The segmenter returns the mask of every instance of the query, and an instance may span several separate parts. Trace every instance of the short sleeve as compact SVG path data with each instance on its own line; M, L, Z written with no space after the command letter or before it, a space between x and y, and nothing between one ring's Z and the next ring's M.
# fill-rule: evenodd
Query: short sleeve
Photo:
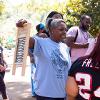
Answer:
M68 66L68 70L70 70L71 66L71 62L70 53L69 55L70 48L68 46L67 50L68 56L68 62L69 62Z
M68 30L68 31L66 35L66 36L70 36L75 37L77 33L78 27L76 26L72 27Z

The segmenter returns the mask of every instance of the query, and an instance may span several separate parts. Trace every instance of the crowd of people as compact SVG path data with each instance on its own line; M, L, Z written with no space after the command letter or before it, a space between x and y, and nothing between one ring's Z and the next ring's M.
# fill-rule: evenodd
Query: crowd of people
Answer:
M48 16L46 20L46 27L45 25L47 37L43 38L42 36L36 37L38 38L33 37L33 44L29 42L29 49L34 48L33 50L33 54L36 58L35 64L36 68L34 79L35 83L35 90L34 88L35 95L37 100L65 100L63 99L72 100L99 100L100 98L100 82L99 78L100 70L100 57L99 59L100 53L99 54L100 45L99 47L100 39L100 33L99 36L98 35L96 42L95 39L88 31L92 21L91 17L87 15L83 15L80 17L80 21L79 26L74 26L67 30L67 26L63 18L62 14L55 11L52 11ZM92 47L91 49L89 45L92 43ZM93 42L89 40L93 40L95 42Z
M98 35L96 39L88 32L90 26L92 22L92 21L91 17L87 15L83 15L80 17L80 21L79 26L74 26L69 29L68 28L65 21L64 22L63 15L57 11L53 11L47 16L45 25L41 23L37 24L36 27L37 33L32 37L30 37L29 41L29 45L28 52L30 57L31 71L31 78L32 94L33 98L35 96L37 100L89 100L100 100L100 76L99 78L100 72L100 33L98 33ZM2 77L2 80L4 89L1 89L1 85L0 90L2 94L3 100L7 100L7 96L5 91L4 97L2 90L6 91L5 85L3 79ZM0 64L0 70L2 69L4 65ZM20 21L19 20L18 25L20 28ZM93 43L91 48L89 48L91 43ZM1 74L2 70L0 73L0 81L1 79ZM89 41L93 39L93 42Z

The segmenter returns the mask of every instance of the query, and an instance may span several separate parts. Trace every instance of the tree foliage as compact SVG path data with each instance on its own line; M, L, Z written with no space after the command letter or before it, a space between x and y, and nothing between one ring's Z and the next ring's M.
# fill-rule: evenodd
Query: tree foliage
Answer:
M2 15L2 13L3 13L5 9L5 5L3 1L0 1L0 15Z
M66 21L68 25L72 26L73 25L77 25L79 21L81 15L84 14L90 15L92 19L92 24L90 30L89 30L92 35L94 36L98 35L97 34L100 30L100 0L69 0L69 1L66 5L66 11L65 9L66 13Z
M79 16L80 18L81 11L85 10L85 9L82 4L82 1L80 0L70 0L66 2L65 11L64 12L66 17L65 18L66 22L69 27L69 28L74 25L78 25L79 21Z
M82 5L87 9L83 12L81 12L81 14L85 14L83 13L90 15L92 18L92 23L90 31L95 37L96 35L100 30L100 0L82 0Z

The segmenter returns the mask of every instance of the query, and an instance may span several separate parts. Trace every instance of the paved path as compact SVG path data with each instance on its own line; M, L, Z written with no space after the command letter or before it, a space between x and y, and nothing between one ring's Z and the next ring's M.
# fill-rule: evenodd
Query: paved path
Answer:
M10 100L35 100L35 98L32 98L31 94L31 90L30 77L30 67L28 67L26 68L26 72L25 76L21 76L21 67L19 67L18 69L17 67L16 74L14 75L12 75L11 71L12 73L11 68L9 72L9 69L6 73L5 77L5 81L7 89L7 92ZM1 97L0 95L0 100L2 100Z

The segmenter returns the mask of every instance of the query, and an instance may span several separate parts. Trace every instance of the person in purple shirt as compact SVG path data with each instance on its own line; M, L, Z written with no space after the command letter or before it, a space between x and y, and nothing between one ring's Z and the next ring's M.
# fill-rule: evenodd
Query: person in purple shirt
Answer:
M74 26L69 29L66 35L67 39L66 38L67 42L66 41L67 45L71 48L71 59L72 63L78 58L85 55L86 52L88 48L89 44L88 42L89 38L93 38L88 31L92 21L90 16L86 15L82 15L80 19L80 21L79 26Z

